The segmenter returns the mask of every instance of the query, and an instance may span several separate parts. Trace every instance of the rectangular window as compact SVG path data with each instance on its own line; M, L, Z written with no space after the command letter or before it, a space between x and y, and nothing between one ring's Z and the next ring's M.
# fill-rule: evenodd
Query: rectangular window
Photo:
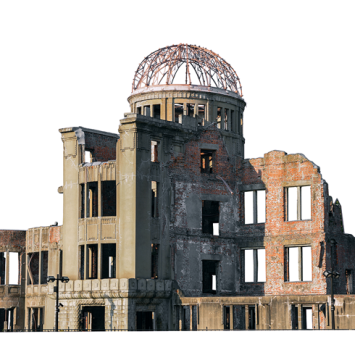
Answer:
M352 270L347 269L346 271L345 269L346 281L346 290L347 294L353 294L353 277Z
M201 150L201 154L200 152L201 158L201 173L212 173L213 171L213 155L214 151L206 150Z
M150 312L146 311L144 312L136 312L136 317L137 331L149 331L153 330L154 314L154 312Z
M313 329L312 320L312 307L302 307L302 317L303 329Z
M228 306L224 306L223 309L224 326L224 330L228 330L231 329L230 326L230 312L231 314L230 309L232 307Z
M202 201L202 233L205 233L215 235L219 235L219 202L217 201L212 201L204 200L206 201Z
M80 218L84 218L85 216L85 184L80 184Z
M298 328L298 307L295 305L291 305L291 325L293 330L297 330Z
M222 109L221 107L217 107L217 115L216 119L217 123L217 128L219 128L220 130L221 126L222 114Z
M312 281L312 262L311 247L307 246L302 246L300 247L289 247L285 248L285 264L286 272L285 277L286 281L294 282L303 281Z
M86 150L85 151L85 163L91 163L92 161L92 153L90 151Z
M244 249L244 282L266 282L266 266L265 253L265 249Z
M101 247L102 254L101 259L102 260L101 267L101 278L104 279L111 278L115 278L116 276L116 244L102 244Z
M204 260L202 261L203 283L203 293L207 293L216 294L217 288L217 273L218 261Z
M79 278L80 280L84 280L84 266L85 260L84 249L84 245L80 245L82 246L79 246L79 255L80 261L79 274Z
M153 117L159 119L160 119L161 115L161 111L160 106L161 108L160 104L156 104L158 105L153 105Z
M87 218L98 217L98 183L96 182L91 182L87 183Z
M225 108L224 111L224 130L226 130L227 132L228 128L228 123L229 109Z
M182 124L183 108L183 104L176 104L178 103L174 104L175 112L175 122L181 124Z
M191 117L194 117L195 104L188 103L187 106L187 115Z
M48 251L42 251L41 254L41 284L47 284L48 268Z
M9 252L9 283L7 284L14 285L18 285L20 284L19 271L19 253L17 252Z
M153 279L157 279L158 277L158 271L159 253L159 244L151 244L151 278Z
M249 304L248 308L248 312L249 330L255 330L256 328L256 323L255 319L256 317L255 306L250 306Z
M159 217L158 210L158 183L155 181L151 181L151 217L155 218Z
M6 269L6 253L2 252L0 252L0 285L5 285Z
M236 133L236 129L235 125L236 127L235 120L235 111L233 110L231 110L231 131L235 133Z
M27 255L28 259L28 284L31 285L37 285L39 282L39 252L34 252L36 253L30 253Z
M141 107L137 107L136 111L137 109L137 114L141 115L142 113L142 108Z
M159 142L152 140L151 143L151 162L159 162L158 155L158 150Z
M101 184L101 192L102 216L105 217L112 216L112 217L116 216L116 181L102 181Z
M205 105L199 104L198 107L198 117L202 119L205 119L206 118L205 111Z
M150 109L150 105L146 105L148 106L144 106L144 115L149 117L151 116Z
M244 212L245 224L265 223L266 219L266 194L265 190L256 190L254 191L248 191L244 192Z
M311 218L311 186L299 186L297 187L289 187L285 189L286 205L286 221L308 220L312 219Z
M92 245L87 245L87 278L90 279L97 279L97 275L98 257L98 248L97 244L90 244Z

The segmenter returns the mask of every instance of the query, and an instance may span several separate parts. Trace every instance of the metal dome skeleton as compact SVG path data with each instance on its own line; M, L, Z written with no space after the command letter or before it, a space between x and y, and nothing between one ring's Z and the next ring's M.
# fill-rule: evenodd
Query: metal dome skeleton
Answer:
M240 81L234 69L222 58L217 54L205 48L194 45L182 44L165 47L157 50L145 58L139 65L134 77L132 85L132 92L138 89L150 86L165 85L173 84L176 74L184 63L186 68L185 75L185 84L192 85L191 78L191 70L194 70L201 86L214 86L218 88L231 91L236 93L242 97L242 89Z

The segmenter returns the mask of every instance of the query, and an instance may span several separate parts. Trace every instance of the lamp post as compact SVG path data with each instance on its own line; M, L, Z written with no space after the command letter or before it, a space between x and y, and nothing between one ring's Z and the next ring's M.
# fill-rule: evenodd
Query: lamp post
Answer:
M332 238L331 243L331 271L326 271L322 274L327 278L331 278L331 310L332 326L332 330L335 330L335 322L334 309L335 311L334 303L333 284L333 279L336 278L336 279L339 278L340 274L337 272L333 270L333 250L335 242Z
M47 279L47 283L56 281L56 286L54 286L54 292L56 292L56 312L55 331L58 332L58 315L60 311L59 308L64 306L61 304L59 304L59 281L62 281L63 283L67 283L69 282L69 278L65 276L60 276L58 273L56 278L53 276L48 276Z

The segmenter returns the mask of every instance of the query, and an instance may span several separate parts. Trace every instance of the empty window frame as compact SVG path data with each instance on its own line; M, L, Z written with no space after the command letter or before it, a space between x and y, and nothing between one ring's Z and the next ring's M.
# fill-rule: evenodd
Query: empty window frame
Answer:
M144 115L149 117L151 116L150 109L150 105L146 105L145 107L144 105Z
M80 184L80 218L84 218L85 216L85 184Z
M79 248L79 258L80 262L79 267L79 280L84 280L84 275L85 255L84 253L85 247L84 245L80 245Z
M265 249L244 249L244 282L266 282L266 270Z
M212 173L213 171L213 159L214 151L208 150L201 150L200 157L201 155L201 173Z
M6 281L6 253L4 252L0 252L0 285L5 285Z
M233 305L232 307L228 306L224 306L223 309L223 316L224 330L228 330L231 329L230 325L230 321L231 307L233 310Z
M44 308L28 308L28 315L29 329L31 329L33 331L42 331L43 329L44 312Z
M87 245L87 279L97 279L98 259L98 248L97 244L90 244L92 245Z
M187 106L187 115L191 117L194 117L195 115L195 104L191 103L188 103Z
M252 306L250 305L246 307L248 310L248 329L251 330L255 330L256 328L256 311L255 306Z
M302 329L313 329L312 320L312 307L306 307L302 306Z
M235 111L233 110L231 110L231 131L235 133L236 133L236 128L235 115Z
M151 162L159 162L158 152L159 142L157 141L152 140L151 143Z
M228 121L229 113L229 109L225 108L224 111L224 130L226 130L227 132L228 128Z
M158 277L158 272L159 254L159 244L151 244L151 278L153 279L157 279Z
M218 261L208 260L203 260L202 263L202 273L203 293L207 293L216 294L217 288L217 277Z
M85 163L91 163L92 161L92 155L91 151L87 150L86 149L84 155Z
M175 118L175 122L181 124L182 124L182 118L184 109L183 104L175 103L174 106Z
M290 282L307 281L312 281L312 261L311 246L300 246L296 247L285 247L285 280Z
M41 254L41 284L47 284L48 268L48 251L42 251Z
M219 128L221 128L222 112L223 109L221 107L217 107L217 115L216 119L217 123L217 128L221 129Z
M296 187L291 187L285 188L286 206L286 221L307 220L311 219L311 186L298 186Z
M114 216L116 216L116 181L102 181L101 184L101 201L102 207L101 211L103 217Z
M240 117L240 121L239 119L240 124L239 129L239 134L242 135L243 135L243 115L241 112Z
M154 181L151 181L151 217L155 218L159 217L158 204L158 182Z
M7 283L10 285L19 285L20 283L20 260L19 253L17 252L10 252L8 253L9 261L9 280Z
M346 293L349 294L353 294L353 275L352 270L347 269L346 271L345 269L346 281Z
M116 244L111 243L113 244L102 244L101 247L101 278L104 279L111 278L115 278L116 276Z
M215 235L219 235L219 201L211 201L206 200L202 201L202 233L205 233Z
M136 312L136 330L139 331L149 331L154 330L154 312L145 311L143 312Z
M199 104L198 105L197 109L198 111L198 117L202 119L205 119L206 117L205 109L205 105Z
M266 194L265 190L256 190L254 191L248 191L244 192L244 214L245 224L265 223L266 219Z
M157 105L153 105L153 117L159 119L160 119L161 115L161 105L159 104L155 104Z
M291 305L291 326L292 330L295 330L299 329L298 320L298 306L296 305Z
M96 182L90 182L88 183L87 184L87 205L86 209L87 214L87 218L98 217L98 183Z
M39 282L39 252L34 252L36 253L31 253L27 254L28 262L27 261L28 281L28 285L37 285Z
M136 109L136 113L140 115L142 114L142 107L137 107Z

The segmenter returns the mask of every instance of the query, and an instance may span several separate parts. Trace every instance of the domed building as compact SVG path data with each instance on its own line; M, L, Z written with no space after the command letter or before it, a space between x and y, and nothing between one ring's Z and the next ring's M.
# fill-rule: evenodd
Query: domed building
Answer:
M244 159L244 101L240 79L234 69L216 53L196 45L180 44L162 48L148 55L139 65L134 75L131 94L128 98L130 110L121 121L117 134L80 127L68 127L59 130L63 144L63 185L57 189L63 196L63 225L34 228L24 231L0 231L0 329L8 330L27 329L34 331L48 329L101 330L320 329L355 329L355 319L353 275L355 271L354 255L355 249L354 236L344 233L340 202L332 200L318 166L301 154L288 154L282 151L272 151L257 159ZM331 292L335 293L335 305L332 310ZM11 268L15 269L15 276L10 277Z

